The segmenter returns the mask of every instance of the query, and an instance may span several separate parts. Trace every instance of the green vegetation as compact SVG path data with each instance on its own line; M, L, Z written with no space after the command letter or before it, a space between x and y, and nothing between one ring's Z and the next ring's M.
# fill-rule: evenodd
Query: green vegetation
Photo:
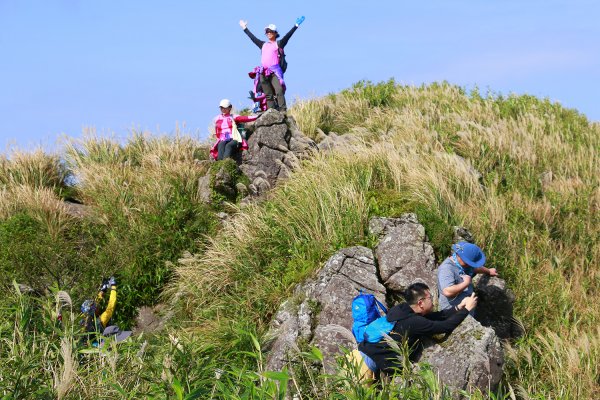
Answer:
M69 146L62 157L18 154L0 162L0 270L5 276L47 293L40 296L20 295L8 284L0 303L0 395L9 398L282 398L286 381L294 391L302 387L303 398L446 398L447 392L428 369L406 372L402 383L377 390L359 385L355 376L323 374L319 350L307 348L283 371L265 371L260 340L279 304L290 295L293 286L310 276L340 247L371 243L365 228L370 217L416 212L439 257L448 253L453 225L466 225L489 256L489 265L497 268L517 296L515 313L526 329L525 337L507 347L508 362L505 379L497 394L468 393L471 398L594 398L599 396L600 311L596 305L600 286L600 159L600 126L555 103L529 96L470 93L446 83L418 87L400 86L391 81L379 83L360 82L337 94L297 103L291 110L302 131L315 139L322 133L352 134L358 139L353 148L316 156L261 202L240 207L226 203L233 216L222 228L215 222L215 208L202 204L198 194L199 179L208 172L206 147L185 136L170 138L135 134L125 145L94 136ZM121 283L119 324L129 326L136 307L157 302L159 294L170 303L175 315L167 331L90 353L78 347L77 308L84 296L91 296L101 277L115 273ZM68 290L74 302L63 308L63 324L56 324L56 313L63 301L56 288ZM77 199L86 205L84 216L74 216L61 200L65 198ZM213 200L234 202L240 199L213 192Z

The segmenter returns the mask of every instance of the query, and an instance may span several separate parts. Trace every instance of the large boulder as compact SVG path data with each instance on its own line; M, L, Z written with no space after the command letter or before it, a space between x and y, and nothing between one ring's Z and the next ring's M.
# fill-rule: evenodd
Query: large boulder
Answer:
M457 393L461 390L479 389L483 391L495 391L501 379L504 364L503 351L499 339L491 328L484 327L469 315L448 338L439 344L431 341L426 344L419 361L430 364L440 379Z
M479 299L476 314L476 319L484 326L491 327L495 331L497 336L502 339L509 339L516 338L524 334L523 329L513 315L513 306L515 299L515 295L510 289L506 287L506 283L502 278L484 275L479 277L475 284L475 290Z
M276 184L278 180L288 178L293 170L297 168L301 159L308 157L314 152L318 150L316 143L300 132L293 118L273 109L269 109L253 123L248 125L251 134L248 139L248 150L243 152L241 169L251 182L249 188L253 195L262 195Z
M300 345L306 344L318 346L325 356L325 368L331 372L334 364L334 357L338 354L340 346L353 349L357 345L351 332L352 321L351 304L359 289L365 289L374 294L380 301L385 302L385 287L378 281L373 251L364 247L351 247L339 251L330 258L315 279L297 287L292 298L281 306L272 323L269 336L273 339L268 345L269 353L266 367L272 370L279 370L286 365Z
M267 369L280 370L294 362L295 354L311 345L317 346L323 352L325 372L334 372L334 359L341 354L340 348L354 349L357 345L351 333L352 319L351 303L359 288L364 288L375 294L379 300L392 299L397 291L416 281L426 282L435 291L436 272L434 254L422 227L414 214L407 214L399 218L376 218L369 222L370 233L380 238L375 251L362 247L353 247L340 250L329 259L316 278L297 287L292 298L283 304L272 323L269 335L272 339L268 348ZM499 338L492 328L485 327L470 316L442 343L431 341L425 343L424 350L416 359L430 364L444 383L450 386L455 392L477 388L483 391L496 388L502 376L503 353ZM478 289L491 291L489 282Z
M411 284L417 282L426 283L431 289L433 293L437 293L437 286L435 258L434 250L427 240L424 227L419 223L415 214L407 214L400 218L372 221L370 225L372 232L384 234L375 249L375 253L381 278L385 287L389 290L396 292L402 291Z

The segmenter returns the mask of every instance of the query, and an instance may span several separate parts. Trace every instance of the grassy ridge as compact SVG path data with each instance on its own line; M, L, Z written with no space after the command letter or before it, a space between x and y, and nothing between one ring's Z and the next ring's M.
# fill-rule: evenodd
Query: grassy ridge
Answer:
M29 155L16 152L3 160L0 178L3 194L0 200L0 238L4 244L0 249L0 269L6 278L5 285L14 279L41 292L52 286L68 289L79 303L86 297L93 296L103 277L116 275L119 283L119 308L114 318L123 325L131 325L137 307L156 303L163 287L172 274L167 263L176 261L183 251L195 249L203 243L203 236L214 231L217 222L213 211L198 198L198 179L206 173L208 167L197 160L206 159L206 147L190 137L151 137L146 134L134 133L124 145L109 139L92 136L68 143L62 157L35 152ZM85 208L78 214L74 214L71 206L63 201L66 196L85 203Z
M395 216L407 211L418 211L439 257L447 252L451 225L467 225L488 255L490 265L496 267L517 295L516 315L526 328L526 336L510 349L505 391L493 395L500 399L511 394L523 398L593 398L599 395L598 372L600 350L599 311L594 302L600 287L599 169L600 127L574 111L532 96L482 96L445 83L419 87L398 86L391 81L374 84L361 81L351 88L323 98L297 102L291 111L303 131L317 139L320 131L357 136L355 146L306 161L292 179L275 189L265 201L240 208L223 229L215 233L209 214L197 201L197 178L205 168L194 161L205 149L184 137L173 139L136 136L124 147L97 137L68 150L69 167L82 180L75 185L78 196L93 208L91 227L85 229L91 241L102 245L88 256L73 255L70 260L92 260L96 268L117 268L136 290L153 297L172 272L175 277L168 288L178 313L169 335L135 339L129 345L111 349L103 356L90 354L85 364L77 364L77 333L67 325L51 330L54 296L47 299L48 306L32 305L29 298L18 296L2 298L1 355L7 353L0 393L10 394L17 376L32 378L21 385L22 394L44 389L48 397L145 397L196 393L201 398L272 398L281 395L274 383L290 378L310 398L370 398L377 399L389 396L444 398L443 390L426 371L411 377L416 383L413 392L369 392L355 383L291 369L282 375L263 372L264 360L255 337L260 337L277 306L296 283L313 274L334 251L345 246L370 243L365 224L372 215ZM35 221L51 230L37 201L24 202L17 212L4 202L1 227L14 226L11 232L35 231L26 224ZM35 186L24 181L62 182L53 178L13 181L1 178L6 193L25 199L44 193L51 203L63 196L60 182ZM73 237L66 234L53 253L72 247ZM81 229L82 224L66 214L72 229ZM184 250L191 250L175 264L163 264L180 256ZM305 354L307 366L319 355ZM128 300L132 305L146 301L132 296ZM27 247L16 253L14 249L5 254L29 254ZM36 364L53 366L37 373ZM218 380L213 377L218 367L224 371ZM53 215L64 215L52 205ZM197 245L205 232L211 235ZM3 264L9 274L10 263Z

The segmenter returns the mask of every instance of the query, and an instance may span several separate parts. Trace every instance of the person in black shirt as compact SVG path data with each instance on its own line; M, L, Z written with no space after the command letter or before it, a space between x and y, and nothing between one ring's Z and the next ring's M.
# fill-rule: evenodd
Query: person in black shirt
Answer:
M389 322L396 322L389 336L396 341L401 343L405 340L410 350L410 360L414 361L415 356L422 348L421 339L438 334L449 334L468 316L470 311L477 306L477 297L473 294L465 299L457 306L451 309L437 312L433 312L433 299L428 286L423 283L414 283L407 288L403 295L407 301L391 308L386 317ZM369 343L364 341L359 344L359 350L372 359L380 372L390 376L396 370L402 368L402 362L398 354L385 339L377 343Z

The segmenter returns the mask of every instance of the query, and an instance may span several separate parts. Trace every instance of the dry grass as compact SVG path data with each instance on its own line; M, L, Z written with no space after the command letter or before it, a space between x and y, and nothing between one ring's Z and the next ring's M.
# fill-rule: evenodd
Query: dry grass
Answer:
M174 137L162 136L152 136L147 133L133 133L126 144L122 145L115 140L99 137L92 132L82 139L69 142L66 146L67 159L78 181L78 187L85 204L94 204L102 206L101 202L113 198L125 215L132 217L138 212L159 213L168 201L174 190L178 190L197 199L197 188L198 178L206 173L208 165L201 162L209 152L207 146L188 136L178 134Z
M63 201L58 197L52 189L43 187L37 188L22 184L12 185L8 188L0 189L0 219L6 219L20 212L26 212L45 226L46 226L51 236L55 238L72 224L74 220Z
M77 376L76 370L77 368L77 361L73 352L73 343L67 338L62 338L61 341L60 353L63 361L60 377L55 377L55 385L57 397L59 399L63 399L72 389L75 383Z
M65 181L68 177L68 172L57 155L50 155L46 153L40 148L32 152L27 153L17 150L13 150L7 158L0 156L0 187L7 187L19 185L24 185L36 188L48 188L57 189L62 188L66 185Z
M579 362L573 357L596 342L600 311L593 300L600 292L600 246L597 239L600 235L598 208L600 192L600 127L550 103L523 97L471 99L458 88L447 84L425 88L401 87L385 99L387 106L367 107L365 102L374 101L350 95L338 95L298 102L291 111L301 129L316 138L317 130L354 133L366 142L346 153L342 152L309 161L290 182L273 193L273 200L284 205L276 216L261 204L241 210L225 231L212 242L205 255L186 259L178 269L181 284L188 289L191 314L199 304L216 306L210 295L197 304L191 289L207 286L212 294L239 283L237 265L248 269L247 273L260 274L269 260L268 255L256 262L250 255L258 245L277 247L279 243L265 240L275 218L282 233L297 241L330 235L336 228L322 225L341 223L335 216L352 204L361 223L353 227L341 226L336 229L357 229L351 236L359 237L368 211L360 191L353 190L350 203L328 201L344 192L330 180L340 176L347 180L358 179L348 171L362 170L362 176L376 177L358 186L371 190L381 185L397 191L399 197L430 206L451 223L466 225L489 255L490 265L497 267L517 295L516 314L531 334L524 339L516 358L511 385L520 385L522 397L532 397L542 386L548 398L585 397L597 393L598 387L597 350L590 351ZM527 368L528 350L533 358L545 356L551 344L554 358L571 367L548 370ZM566 382L577 368L583 372L576 382ZM197 315L196 327L206 323L201 315ZM251 245L243 243L246 237L254 238ZM278 302L283 293L271 299Z

